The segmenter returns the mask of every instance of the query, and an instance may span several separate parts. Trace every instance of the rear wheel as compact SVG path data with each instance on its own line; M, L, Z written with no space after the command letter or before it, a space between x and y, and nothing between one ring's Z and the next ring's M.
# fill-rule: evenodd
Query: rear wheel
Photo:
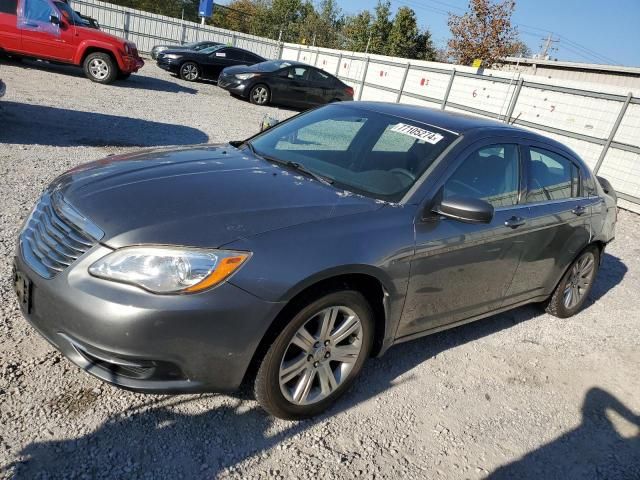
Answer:
M300 309L270 347L261 364L256 377L255 388L256 398L263 408L276 417L287 419L299 419L314 416L325 410L346 391L360 371L371 350L374 326L372 310L364 297L359 292L347 290L326 295Z
M87 55L83 64L83 68L86 76L91 80L98 83L107 84L112 83L117 78L118 72L118 68L112 57L109 54L101 52L97 52Z
M184 80L189 81L195 81L199 78L201 74L199 66L193 62L186 62L181 65L179 73L180 77Z
M574 315L580 311L584 305L592 288L598 270L600 258L600 250L594 246L590 246L579 255L569 268L556 288L549 301L546 307L546 311L551 314L560 318L566 318Z
M262 84L258 84L253 87L250 92L249 96L251 103L259 105L267 105L270 100L270 90L266 85Z

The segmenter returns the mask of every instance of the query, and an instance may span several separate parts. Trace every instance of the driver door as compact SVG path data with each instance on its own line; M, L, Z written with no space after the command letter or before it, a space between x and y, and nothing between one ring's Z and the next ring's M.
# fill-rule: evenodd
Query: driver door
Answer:
M54 3L48 0L23 0L22 9L18 24L21 31L22 48L24 52L37 57L63 61L71 61L74 50L73 41L75 28L71 21L62 17L59 11L55 8ZM61 21L59 25L51 22L52 15Z
M523 236L527 218L527 208L519 203L521 195L521 164L518 144L513 143L487 143L465 150L459 158L463 160L450 168L437 190L442 198L461 196L485 200L494 206L494 215L490 223L475 224L429 214L425 220L418 219L415 224L416 248L411 264L411 274L405 306L397 334L398 337L415 334L474 317L498 309L503 303L517 268L523 249Z

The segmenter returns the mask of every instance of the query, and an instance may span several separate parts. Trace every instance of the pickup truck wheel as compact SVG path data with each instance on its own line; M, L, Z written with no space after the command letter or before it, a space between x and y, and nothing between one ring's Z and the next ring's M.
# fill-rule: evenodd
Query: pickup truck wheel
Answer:
M111 56L105 53L100 52L96 52L88 55L85 60L83 66L85 74L89 79L97 83L108 84L113 82L117 78L118 72L117 66Z
M188 81L195 81L199 78L201 73L199 67L196 63L192 62L184 62L180 67L179 74L182 79Z

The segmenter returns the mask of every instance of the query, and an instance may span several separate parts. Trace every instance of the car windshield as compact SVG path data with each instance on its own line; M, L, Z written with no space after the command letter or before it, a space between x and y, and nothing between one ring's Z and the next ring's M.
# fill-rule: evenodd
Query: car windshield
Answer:
M209 54L214 52L220 49L225 47L225 45L217 45L209 47L199 50L200 53Z
M312 172L332 180L335 186L383 200L396 202L400 200L434 161L458 136L454 133L415 121L354 106L333 104L297 116L264 132L251 140L250 145L256 154L280 162L293 162Z
M195 42L197 43L190 44L189 48L193 49L194 50L199 51L203 50L212 46L216 46L218 45L213 45L209 42Z
M289 62L280 60L272 60L270 61L266 61L255 65L256 68L262 71L271 72L293 65Z
M81 26L88 24L88 22L82 19L67 3L63 2L54 2L56 6L65 19L70 23L74 25Z

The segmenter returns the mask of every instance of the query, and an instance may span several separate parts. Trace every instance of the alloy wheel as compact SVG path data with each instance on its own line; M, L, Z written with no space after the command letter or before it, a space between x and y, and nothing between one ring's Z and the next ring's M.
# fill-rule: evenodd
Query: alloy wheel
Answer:
M93 77L98 78L96 79L102 80L106 78L109 74L109 65L103 60L99 58L94 58L89 64L89 71Z
M258 86L253 90L252 95L255 104L263 104L267 102L269 93L266 87L260 86Z
M198 76L198 71L197 67L193 64L189 64L182 65L182 73L184 78L190 81L196 80Z
M583 298L588 292L594 276L595 270L595 255L591 252L586 252L574 263L567 281L563 295L563 301L565 308L572 309L581 302Z
M297 330L286 349L280 365L279 374L280 389L285 398L293 404L304 405L314 404L328 397L348 378L362 351L363 343L363 332L361 320L355 312L346 306L333 306L324 309L312 316Z

